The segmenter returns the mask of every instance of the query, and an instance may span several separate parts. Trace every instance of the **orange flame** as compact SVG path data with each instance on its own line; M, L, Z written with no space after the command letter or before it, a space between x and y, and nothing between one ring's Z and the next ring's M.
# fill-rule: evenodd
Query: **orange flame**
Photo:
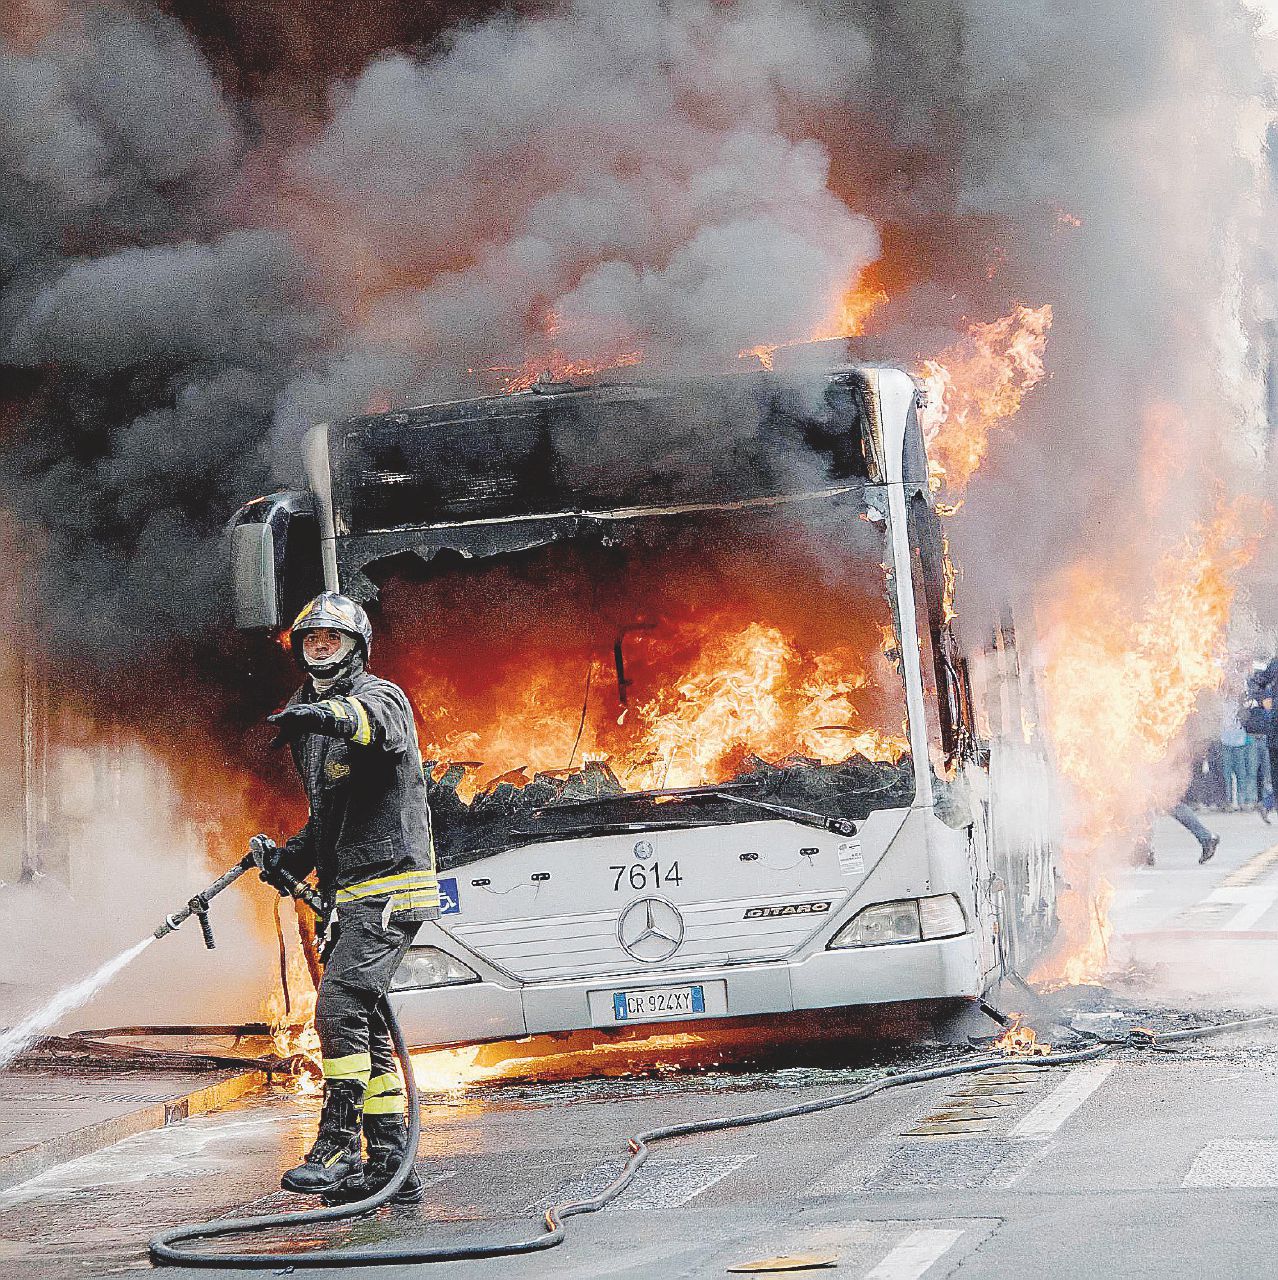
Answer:
M634 367L642 362L643 353L639 351L624 352L609 360L593 361L574 359L556 349L547 353L531 356L514 368L493 367L486 372L499 374L503 391L509 393L528 390L540 381L563 382L585 378L618 369Z
M627 762L627 776L639 775L639 787L688 786L729 777L747 752L780 758L798 752L829 763L857 753L871 760L896 761L909 745L904 738L857 725L858 715L854 694L868 682L853 654L846 650L804 657L777 627L752 623L742 629L710 640L702 649L695 667L636 712L641 729ZM834 731L828 726L847 721L851 731Z
M776 350L811 343L860 336L873 312L888 301L888 294L876 284L860 279L847 287L838 297L826 319L807 337L779 343L757 345L739 352L739 358L756 360L765 369L773 369Z
M625 787L638 790L698 785L731 779L751 754L776 761L797 755L833 764L857 755L873 761L897 761L909 747L904 733L884 729L879 689L899 680L882 651L870 657L848 645L813 653L777 626L758 623L730 626L714 619L673 629L664 644L692 656L648 699L583 727L575 763L594 761L606 766ZM468 773L457 794L468 800L503 781L522 787L531 772L564 770L581 709L557 709L558 672L550 666L525 673L520 696L503 701L498 718L489 725L472 713L463 717L465 726L423 745L426 758L467 763ZM634 644L635 655L660 664L663 644L652 636L640 636ZM428 721L446 725L454 716L442 706Z
M305 955L299 947L284 949L284 934L281 928L279 899L276 899L276 928L280 939L290 998L287 1004L282 989L274 991L263 1001L262 1014L268 1025L275 1055L288 1062L293 1074L291 1087L298 1096L312 1096L319 1093L323 1086L322 1055L318 1036L314 1024L316 997L315 981L308 970Z
M1046 982L1071 984L1097 979L1107 962L1110 932L1108 909L1113 893L1108 871L1130 855L1134 823L1178 796L1182 780L1160 772L1193 711L1199 694L1222 681L1225 639L1238 573L1256 551L1259 512L1253 503L1241 500L1219 509L1209 524L1195 527L1177 548L1165 554L1154 567L1147 591L1135 598L1112 563L1091 562L1074 566L1053 585L1048 660L1045 675L1048 725L1060 769L1072 787L1071 826L1064 854L1069 891L1061 898L1062 938L1056 954L1034 976Z
M1033 308L1021 305L1006 317L984 324L972 324L966 337L933 359L924 360L921 375L927 391L927 404L921 415L935 489L944 481L952 490L964 488L985 457L991 432L1018 412L1025 396L1046 375L1043 356L1052 319L1051 305Z
M285 1011L282 996L273 992L264 1005L274 1051L278 1058L289 1060L293 1070L292 1089L299 1096L310 1097L322 1092L323 1085L322 1055L318 1036L314 1024L315 991L309 988L301 1001L301 1008L296 1007L290 1012Z
M869 319L874 312L888 301L888 294L876 284L863 280L858 280L850 285L841 295L827 320L811 336L809 341L825 341L858 336L864 333Z
M957 589L958 570L951 553L948 533L942 529L942 561L943 583L942 612L944 622L948 623L956 619L957 611L954 603ZM937 512L943 515L942 504L937 503Z
M416 1052L411 1055L415 1079L424 1092L458 1097L477 1087L502 1081L621 1077L702 1063L713 1037L683 1030L644 1032L637 1030L633 1035L617 1037L594 1031L579 1031L552 1038L541 1036L492 1044Z
M992 1049L1007 1056L1029 1057L1050 1055L1052 1048L1050 1044L1039 1041L1035 1030L1031 1027L1023 1025L1023 1015L1019 1013L1012 1013L1012 1023L991 1045Z

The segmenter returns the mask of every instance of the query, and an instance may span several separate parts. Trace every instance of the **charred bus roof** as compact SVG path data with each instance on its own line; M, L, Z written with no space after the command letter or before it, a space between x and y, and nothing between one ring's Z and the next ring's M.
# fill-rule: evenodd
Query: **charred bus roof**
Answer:
M312 485L329 499L341 579L353 593L367 599L375 589L360 571L371 562L408 551L428 559L445 548L469 556L501 554L576 535L583 523L740 505L751 506L827 496L883 480L884 458L870 369L847 366L782 377L765 371L655 383L603 384L539 383L528 391L427 405L352 419L315 429L325 437L323 480L312 474ZM913 469L926 476L920 440Z

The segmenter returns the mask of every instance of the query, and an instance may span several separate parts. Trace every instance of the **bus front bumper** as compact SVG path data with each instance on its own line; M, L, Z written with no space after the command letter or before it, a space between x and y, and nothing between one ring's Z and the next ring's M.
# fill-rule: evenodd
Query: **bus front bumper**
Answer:
M429 1048L592 1028L604 1029L690 1020L686 1014L676 1018L633 1016L621 1021L612 1015L616 996L654 989L702 988L707 1009L693 1018L730 1018L906 1001L977 997L984 989L974 934L944 940L822 951L785 961L680 970L522 985L509 981L486 980L448 987L399 991L392 998L410 1045Z

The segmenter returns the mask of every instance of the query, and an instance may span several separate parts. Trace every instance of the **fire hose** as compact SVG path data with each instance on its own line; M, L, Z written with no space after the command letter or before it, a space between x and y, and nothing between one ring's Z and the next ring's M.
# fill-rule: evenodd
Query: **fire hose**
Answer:
M361 1216L388 1203L405 1183L414 1165L420 1134L420 1097L405 1039L388 998L378 1004L386 1020L405 1081L409 1132L403 1160L390 1182L376 1194L351 1204L289 1213L230 1218L179 1226L156 1235L149 1243L150 1256L155 1264L210 1268L280 1269L356 1266L386 1266L493 1258L538 1252L560 1245L565 1238L564 1222L570 1217L597 1212L619 1198L647 1160L653 1145L679 1137L728 1130L814 1114L865 1100L885 1090L1015 1066L1039 1069L1091 1061L1126 1045L1158 1049L1169 1044L1278 1021L1275 1014L1165 1033L1135 1027L1127 1036L1105 1039L1083 1031L1076 1032L1089 1042L1085 1048L1033 1057L993 1057L888 1075L852 1090L765 1111L701 1119L648 1130L628 1138L629 1159L613 1181L595 1196L557 1203L544 1211L544 1231L527 1239L385 1249L351 1248L316 1249L303 1253L204 1253L177 1247L188 1242L225 1236L334 1222ZM207 919L208 901L254 865L250 855L155 932L161 938L193 913L199 917L208 945L212 945ZM287 876L293 896L320 912L323 904L310 887Z

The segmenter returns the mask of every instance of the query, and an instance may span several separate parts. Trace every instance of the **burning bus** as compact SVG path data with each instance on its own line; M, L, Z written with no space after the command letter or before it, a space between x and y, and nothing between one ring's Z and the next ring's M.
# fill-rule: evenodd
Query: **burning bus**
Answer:
M367 601L377 624L376 669L404 686L418 709L444 903L441 919L423 926L395 981L394 1000L412 1044L425 1048L558 1032L978 996L1008 970L1026 972L1055 932L1057 832L1033 666L1010 610L956 630L955 589L918 418L922 397L910 376L891 368L839 364L782 376L768 371L647 383L539 383L519 392L386 412L315 428L305 442L307 488L250 501L231 522L230 545L238 624L277 629L321 586Z

